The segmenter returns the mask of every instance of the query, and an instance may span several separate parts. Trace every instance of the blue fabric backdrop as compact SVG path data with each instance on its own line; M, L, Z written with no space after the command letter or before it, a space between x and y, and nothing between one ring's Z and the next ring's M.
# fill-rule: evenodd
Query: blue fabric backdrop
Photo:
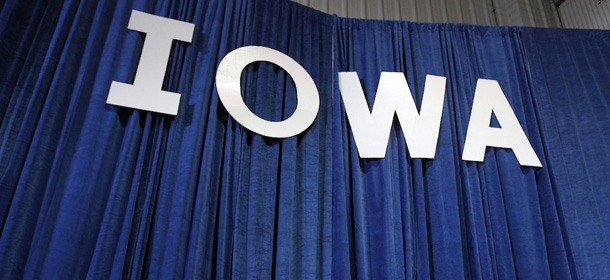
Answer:
M0 4L0 278L5 279L229 278L276 279L513 279L607 279L610 274L610 160L610 31L544 29L341 19L286 1L259 0L201 1L86 1L8 0ZM262 45L284 52L301 64L312 76L320 92L320 109L313 125L301 135L281 140L266 138L248 131L231 118L219 101L214 83L216 67L227 52L245 45ZM394 123L385 159L359 159L338 87L337 71L357 71L371 107L381 71L403 71L419 107L426 73L448 77L436 159L410 159L398 122ZM132 83L145 36L126 27L132 9L196 24L192 44L174 42L163 89L182 93L179 115L172 117L104 104L112 81ZM488 148L483 164L460 160L477 78L497 79L543 164L543 168L520 167L511 150ZM280 68L267 62L248 65L242 76L243 95L247 105L262 118L279 121L290 116L296 107L296 92L290 77Z

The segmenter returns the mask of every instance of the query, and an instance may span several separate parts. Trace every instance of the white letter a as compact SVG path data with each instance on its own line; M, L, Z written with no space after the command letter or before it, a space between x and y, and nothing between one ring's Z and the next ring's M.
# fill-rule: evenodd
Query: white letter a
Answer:
M486 146L512 149L520 165L538 167L542 167L541 163L527 138L503 92L500 86L496 80L479 79L476 86L474 99L463 151L462 159L468 161L475 161L482 162L484 158ZM498 122L502 128L490 127L492 112L495 113Z

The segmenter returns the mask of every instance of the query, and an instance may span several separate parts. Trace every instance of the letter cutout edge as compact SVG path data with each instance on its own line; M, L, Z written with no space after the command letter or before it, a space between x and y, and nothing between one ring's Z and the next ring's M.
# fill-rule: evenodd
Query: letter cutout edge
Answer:
M402 72L382 72L379 81L372 110L370 112L357 72L339 72L339 88L360 158L384 158L395 113L399 121L411 157L433 159L435 156L438 139L443 108L446 84L446 77L431 75L426 75L424 92L420 111L418 111L405 76Z
M233 50L224 57L218 67L216 78L216 85L219 98L233 119L251 131L268 137L283 138L294 136L306 130L314 121L317 115L320 103L318 90L312 78L302 66L284 53L267 47L257 46L247 46ZM288 119L277 122L265 120L255 115L246 105L241 94L240 76L243 70L247 65L259 61L264 61L273 63L283 68L292 78L296 86L297 106L294 112Z
M471 161L483 162L485 154L486 147L490 147L507 148L512 149L521 166L543 167L541 163L529 141L508 101L505 96L499 84L496 80L478 79L475 92L472 109L463 150L462 160ZM492 112L494 112L501 128L494 127L490 127Z
M180 101L180 94L161 90L171 50L173 39L190 43L194 32L194 24L145 13L133 9L128 25L128 29L146 33L142 51L133 84L129 84L112 81L106 103L126 107L172 115L177 115Z

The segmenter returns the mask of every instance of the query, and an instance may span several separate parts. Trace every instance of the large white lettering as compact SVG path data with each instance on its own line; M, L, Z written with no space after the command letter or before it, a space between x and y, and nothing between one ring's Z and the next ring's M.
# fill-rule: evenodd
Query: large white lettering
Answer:
M268 137L283 138L294 136L306 130L315 120L319 107L319 95L313 79L301 65L288 56L274 49L258 46L246 46L234 50L225 56L218 66L216 84L220 101L235 120L251 131ZM370 112L357 72L339 72L339 87L359 155L363 158L384 158L394 115L398 118L411 157L434 159L439 135L445 93L446 77L426 75L421 108L419 113L403 73L391 72L381 72L374 103ZM177 115L180 98L179 94L161 90L173 40L191 42L194 28L193 24L148 14L134 10L129 21L128 29L147 33L133 85L113 81L106 103L172 115ZM497 81L484 79L479 79L476 86L474 99L462 156L462 160L482 162L487 147L507 148L512 149L520 165L538 167L542 165ZM262 119L253 113L246 105L241 95L240 75L248 64L260 61L273 63L283 68L292 78L295 83L298 103L294 113L286 120L275 122ZM493 112L501 127L490 127Z
M319 96L316 85L311 77L302 66L288 56L276 50L270 48L257 46L249 46L236 49L225 56L217 68L216 84L219 98L231 116L243 126L252 131L262 135L278 138L290 137L301 133L311 125L317 116L319 105ZM244 103L241 93L240 77L244 68L249 64L258 61L264 61L273 63L283 68L292 78L295 84L298 102L295 111L288 119L277 122L265 120L255 115Z
M521 165L538 167L542 167L541 163L527 138L501 88L496 80L479 79L476 86L474 99L462 156L462 160L483 162L486 147L491 147L508 148L512 149L516 157ZM494 127L490 127L492 112L494 113L501 128Z
M194 24L170 19L133 10L128 25L128 29L143 32L146 36L142 50L133 85L113 81L110 88L107 103L120 106L133 108L172 115L177 115L180 99L180 94L165 91L161 89L171 49L173 39L190 43L193 36Z
M361 158L381 158L385 157L389 135L395 112L403 130L403 134L410 154L412 158L434 158L437 144L445 92L446 78L427 74L420 114L417 109L404 74L399 72L382 72L380 77L373 107L370 113L357 72L339 72L339 86L356 145Z

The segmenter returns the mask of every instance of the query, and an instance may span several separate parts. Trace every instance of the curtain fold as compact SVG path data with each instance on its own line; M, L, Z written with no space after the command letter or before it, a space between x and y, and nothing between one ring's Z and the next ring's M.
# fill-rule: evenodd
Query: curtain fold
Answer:
M433 160L409 159L398 123L394 123L386 158L377 160L360 160L350 136L344 144L349 145L350 161L346 203L351 203L355 229L344 230L345 235L359 233L353 236L356 255L371 256L355 264L353 274L380 279L391 273L389 278L411 278L470 279L530 276L534 278L557 277L570 277L568 259L562 239L562 227L543 224L548 220L557 222L557 211L542 212L546 204L554 205L554 197L548 197L550 179L547 169L521 168L510 150L488 148L484 164L460 161L477 78L497 79L538 153L544 154L536 122L536 116L519 29L504 27L479 27L462 25L426 24L341 19L338 24L339 47L336 71L357 71L370 107L373 103L380 73L384 71L404 72L417 104L421 102L426 74L445 76L448 80L437 153ZM341 124L349 132L348 123L342 119ZM347 222L338 218L334 223L341 224ZM384 266L401 267L394 271ZM341 108L337 113L345 115ZM402 267L406 263L412 267Z
M195 1L144 0L124 1L8 1L0 5L0 279L107 279L127 278L304 279L485 279L508 278L561 279L599 279L610 275L610 207L607 175L610 125L608 97L610 85L610 31L521 28L348 19L325 14L288 1L267 0ZM237 48L251 45L271 47L293 58L314 78L320 98L320 107L314 123L304 133L285 139L268 138L249 131L232 118L219 101L215 84L216 67L227 53ZM403 72L418 109L422 101L426 74L448 77L435 159L410 158L399 122L394 118L384 159L360 159L339 89L338 72L357 71L370 110L373 106L381 72ZM146 35L126 29L132 9L196 24L192 44L174 41L162 89L181 94L179 114L168 116L105 104L111 81L132 83ZM497 80L544 167L521 167L510 149L487 148L484 163L461 160L476 84L479 78ZM241 74L242 95L248 108L264 119L278 122L291 116L298 103L294 82L284 69L269 62L249 64Z
M607 199L610 195L606 173L608 166L608 139L610 125L608 95L610 87L608 61L610 61L610 36L607 31L597 30L560 30L530 29L523 37L533 82L532 87L536 95L536 106L539 112L540 131L545 140L551 183L556 186L553 193L561 219L559 221L567 231L569 238L564 237L566 243L571 244L570 252L579 276L584 279L603 278L610 273L610 269L607 265L610 261L610 241L607 234L610 224L610 213L607 206Z

